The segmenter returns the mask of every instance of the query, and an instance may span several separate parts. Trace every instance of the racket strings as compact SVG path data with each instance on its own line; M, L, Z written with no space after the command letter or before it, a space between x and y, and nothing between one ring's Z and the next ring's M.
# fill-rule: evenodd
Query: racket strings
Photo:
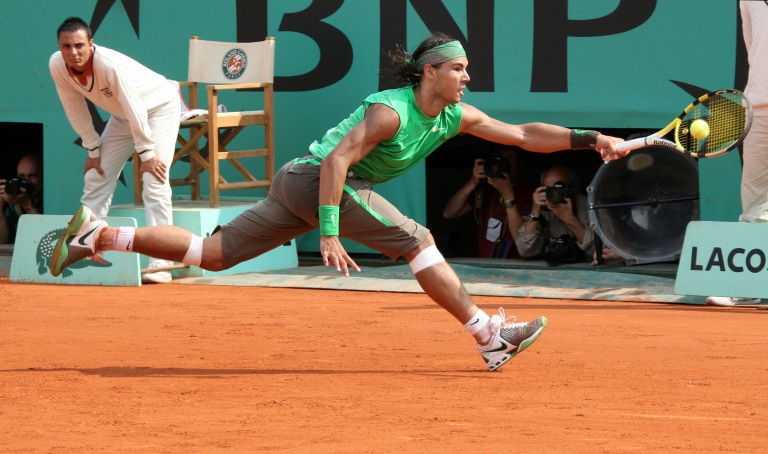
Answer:
M698 104L684 117L676 131L676 138L679 145L689 153L700 156L705 156L726 150L739 140L745 131L747 112L747 104L741 95L729 92L717 94ZM690 134L690 124L699 119L706 121L709 127L709 133L705 138L697 139Z

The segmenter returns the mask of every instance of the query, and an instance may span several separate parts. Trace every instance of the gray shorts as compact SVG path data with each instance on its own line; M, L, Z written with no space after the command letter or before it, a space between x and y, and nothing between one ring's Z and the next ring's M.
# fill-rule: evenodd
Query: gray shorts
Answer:
M275 175L268 197L221 227L223 238L223 264L225 269L260 255L318 227L319 223L318 208L320 173L320 158L309 155L285 164ZM350 173L345 182L344 191L340 205L340 236L353 240L378 251L396 260L417 247L428 237L429 230L404 215L393 205L373 190L373 184Z

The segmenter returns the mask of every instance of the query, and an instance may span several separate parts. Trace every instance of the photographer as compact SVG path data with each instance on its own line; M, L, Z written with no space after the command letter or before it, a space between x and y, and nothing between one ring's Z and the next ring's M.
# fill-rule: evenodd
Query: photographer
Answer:
M15 242L16 229L19 217L24 214L43 214L43 190L42 161L39 156L31 154L24 155L17 165L17 177L7 179L0 179L0 208L4 214L0 218L0 244L6 244Z
M523 224L523 216L531 212L530 202L533 188L518 181L517 177L519 166L519 147L498 146L488 159L475 159L471 178L450 198L443 210L443 216L447 219L457 218L472 211L478 226L478 258L521 258L515 245L520 228Z
M536 189L533 195L533 206L530 214L521 228L516 243L518 249L524 258L542 257L551 265L584 261L594 253L594 233L589 226L588 199L579 192L579 180L574 171L564 166L556 166L545 171L542 177L542 186Z

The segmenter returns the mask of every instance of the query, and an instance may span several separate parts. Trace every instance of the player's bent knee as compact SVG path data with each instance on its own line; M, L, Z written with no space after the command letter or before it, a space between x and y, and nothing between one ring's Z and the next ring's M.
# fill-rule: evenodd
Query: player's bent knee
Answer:
M212 272L220 271L224 270L223 263L222 261L209 261L203 260L199 266L201 268L207 271L214 271Z
M433 244L420 251L409 263L410 266L414 275L423 270L445 261L444 258L437 248L437 246Z
M224 264L222 248L222 237L220 231L216 231L212 235L205 238L198 237L194 235L190 243L190 247L185 260L189 258L191 261L197 259L197 264L195 265L208 271L220 271L225 269Z

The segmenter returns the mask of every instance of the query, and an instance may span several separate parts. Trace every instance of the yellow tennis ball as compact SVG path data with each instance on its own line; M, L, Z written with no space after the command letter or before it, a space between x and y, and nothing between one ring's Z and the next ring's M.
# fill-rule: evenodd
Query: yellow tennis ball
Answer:
M709 126L707 122L701 119L697 119L691 123L689 128L691 136L699 140L706 138L709 134L710 130Z

